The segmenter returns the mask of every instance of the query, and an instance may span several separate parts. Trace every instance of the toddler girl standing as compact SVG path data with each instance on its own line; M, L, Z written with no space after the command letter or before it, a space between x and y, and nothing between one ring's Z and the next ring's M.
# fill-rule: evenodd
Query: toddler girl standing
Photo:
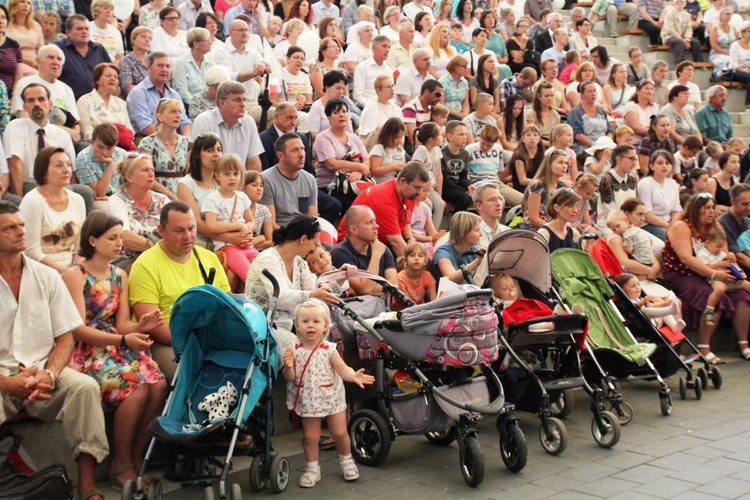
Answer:
M359 474L351 454L351 443L347 432L345 395L343 381L356 383L360 388L374 383L374 377L365 374L363 368L357 371L346 365L338 353L335 344L324 340L328 334L330 323L330 313L327 305L318 299L308 299L297 307L295 313L295 323L298 340L285 352L283 376L287 383L287 408L301 416L304 439L304 450L306 469L298 484L304 488L314 487L321 479L318 444L321 433L321 419L325 418L339 454L339 458L345 481L358 480Z

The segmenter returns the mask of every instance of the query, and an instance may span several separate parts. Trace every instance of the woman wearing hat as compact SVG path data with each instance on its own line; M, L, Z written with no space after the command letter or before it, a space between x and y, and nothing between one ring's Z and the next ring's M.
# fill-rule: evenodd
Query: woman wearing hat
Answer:
M188 116L193 121L198 115L204 111L213 110L216 106L216 97L218 88L220 84L229 80L229 72L224 66L215 66L206 71L204 77L207 88L193 97L188 110Z

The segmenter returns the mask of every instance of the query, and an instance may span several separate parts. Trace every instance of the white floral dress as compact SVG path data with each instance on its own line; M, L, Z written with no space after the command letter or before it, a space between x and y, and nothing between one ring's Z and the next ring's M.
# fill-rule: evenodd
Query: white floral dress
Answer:
M345 393L343 381L331 364L330 358L336 351L336 344L328 341L323 341L318 348L313 351L306 349L301 342L296 342L292 345L293 350L296 376L295 381L287 383L287 408L302 417L325 417L339 413L346 410ZM303 379L299 380L304 367L310 356L312 356L305 371Z

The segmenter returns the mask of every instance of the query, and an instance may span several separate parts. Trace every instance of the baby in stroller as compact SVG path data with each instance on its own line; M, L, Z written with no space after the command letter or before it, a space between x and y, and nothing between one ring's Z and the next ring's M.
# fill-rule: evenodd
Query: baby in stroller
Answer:
M314 487L322 478L318 460L321 429L321 419L325 418L339 453L339 459L345 481L358 480L359 473L351 454L351 443L347 431L345 394L343 381L356 383L360 388L374 383L374 377L364 373L364 368L356 371L347 365L338 353L335 343L326 341L330 325L330 314L328 306L318 299L308 299L297 307L295 313L295 325L298 339L284 354L284 367L283 376L287 383L287 408L301 417L304 439L305 471L300 479L299 485L304 488Z
M493 299L497 305L501 304L505 307L512 304L521 297L518 285L515 278L506 273L499 273L491 279L491 287L493 291Z
M714 309L728 289L739 288L750 293L750 282L747 281L747 277L734 262L735 258L733 254L727 254L724 250L727 246L727 241L724 232L718 228L710 228L707 233L706 238L703 244L693 239L693 243L696 257L703 263L714 269L713 275L706 280L712 287L712 291L707 300L706 306L701 316L707 326L714 326ZM731 262L728 270L738 281L726 283L715 279L716 269L725 267L727 261Z
M680 333L685 328L686 324L684 320L675 318L674 314L679 314L680 310L679 301L671 291L668 297L659 297L651 295L642 296L642 290L638 277L629 273L623 273L615 277L615 281L636 306L643 311L646 316L651 319L658 328L665 324L676 333Z

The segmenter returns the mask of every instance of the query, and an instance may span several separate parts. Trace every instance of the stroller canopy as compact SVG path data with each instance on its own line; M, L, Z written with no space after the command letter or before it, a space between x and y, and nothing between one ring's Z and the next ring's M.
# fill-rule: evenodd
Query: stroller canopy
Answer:
M247 368L249 360L258 355L264 363L268 361L268 353L274 351L275 342L269 330L264 311L255 303L240 295L230 295L213 285L201 285L187 290L178 299L173 307L170 323L173 350L177 361L181 357L191 336L195 336L202 352L206 355L222 353L220 364L237 368ZM258 349L258 342L267 339L272 343L269 349Z
M551 287L551 268L548 244L544 237L534 231L522 229L514 229L504 232L495 237L490 243L482 262L475 276L475 282L481 286L486 286L487 279L501 273L506 273L515 278L519 278L528 282L544 294L549 294Z

